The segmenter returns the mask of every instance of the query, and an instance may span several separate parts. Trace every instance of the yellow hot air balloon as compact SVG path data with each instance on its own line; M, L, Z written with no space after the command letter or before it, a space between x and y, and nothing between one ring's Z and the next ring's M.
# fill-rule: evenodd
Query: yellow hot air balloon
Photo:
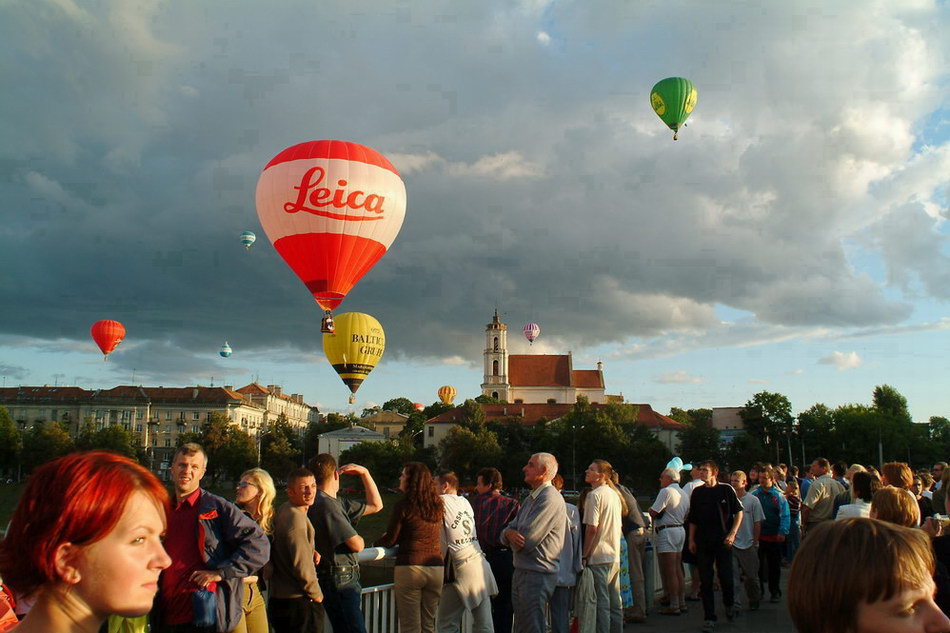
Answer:
M381 324L373 317L367 314L354 312L341 314L335 317L335 332L323 334L323 347L327 359L351 391L350 403L355 403L355 394L364 380L376 365L384 353L385 345L385 335Z
M446 405L453 405L453 400L457 393L457 391L454 387L449 385L441 386L438 391L438 395L442 403Z

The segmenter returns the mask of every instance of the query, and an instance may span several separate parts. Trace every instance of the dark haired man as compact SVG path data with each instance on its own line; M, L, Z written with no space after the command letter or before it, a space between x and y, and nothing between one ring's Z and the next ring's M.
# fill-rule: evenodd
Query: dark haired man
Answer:
M502 531L516 516L520 507L518 501L501 494L503 482L500 472L494 468L483 468L478 473L476 479L476 494L470 499L475 518L477 538L490 566L498 587L498 594L491 598L492 616L495 633L510 633L512 625L511 581L513 573L513 558L511 548L501 540Z
M313 473L304 468L297 468L288 475L286 491L289 500L281 506L275 518L271 561L273 569L268 608L269 619L274 630L289 633L320 633L323 629L324 610L318 604L323 600L314 565L314 528L306 515L315 498L316 486Z
M202 447L194 442L180 446L173 457L171 472L175 493L172 510L168 517L164 546L173 563L161 573L156 604L150 615L153 631L183 633L208 630L204 624L205 619L215 622L213 631L232 631L241 620L244 585L242 579L255 574L267 563L270 555L270 544L260 526L231 502L199 488L207 467L207 456ZM211 594L208 601L194 601L193 594L200 591ZM196 614L195 603L204 605L209 612Z
M314 502L307 514L315 529L315 546L320 558L317 570L318 581L324 596L324 609L335 633L366 633L365 624L361 609L361 590L357 555L364 547L363 538L355 531L355 526L361 517L379 512L383 507L383 502L372 476L365 467L355 464L348 464L337 469L336 459L330 453L321 453L311 460L308 465L315 478L317 490ZM365 502L339 496L341 474L351 474L360 476L366 495Z
M717 572L727 617L730 621L735 617L734 588L732 569L732 547L743 518L742 508L734 489L728 484L718 482L719 466L711 460L700 464L700 473L705 485L695 488L692 493L687 521L690 525L689 536L689 550L697 556L700 578L700 585L704 616L702 631L713 631L716 621L713 580L714 568Z

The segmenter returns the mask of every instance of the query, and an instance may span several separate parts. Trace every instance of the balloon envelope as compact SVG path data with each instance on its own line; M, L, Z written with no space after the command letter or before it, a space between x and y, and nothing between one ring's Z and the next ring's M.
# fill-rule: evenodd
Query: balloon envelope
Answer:
M539 337L541 330L539 325L535 323L529 323L524 326L523 331L525 338L531 343Z
M257 183L256 200L258 215L265 232L277 251L302 281L324 310L333 310L340 304L348 292L388 250L402 226L406 207L406 190L400 175L383 155L370 148L354 143L335 140L319 140L294 145L279 153L264 168Z
M662 80L653 86L650 97L651 106L656 113L670 129L674 130L674 141L677 137L678 130L682 127L697 103L698 94L696 89L690 80L680 77L671 77Z
M352 393L356 393L363 381L374 368L384 353L385 345L385 335L381 324L371 315L360 313L345 313L335 316L335 332L323 334L323 347L327 359Z
M676 456L671 459L666 466L666 468L673 468L677 470L677 471L682 470L683 464L681 457Z
M106 357L115 349L124 338L126 333L125 327L120 322L112 320L101 320L92 324L90 332L92 337L102 352Z
M232 356L232 349L226 341L221 347L219 353L220 356L226 358Z
M417 402L418 403L413 403L413 408L417 411L421 412L425 409L425 405Z
M457 395L457 390L453 386L445 385L440 387L438 391L438 395L442 403L446 405L452 405L454 397Z
M256 236L253 232L249 231L241 232L240 238L241 242L245 246L248 250L252 244L256 241Z

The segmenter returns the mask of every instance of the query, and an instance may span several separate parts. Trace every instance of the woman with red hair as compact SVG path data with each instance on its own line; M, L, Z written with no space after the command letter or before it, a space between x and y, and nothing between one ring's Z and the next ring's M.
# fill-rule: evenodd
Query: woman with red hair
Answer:
M129 617L141 616L151 609L161 571L172 563L160 542L165 530L169 499L167 491L152 473L126 457L103 451L70 454L39 467L30 477L11 520L5 539L0 544L0 571L5 583L24 597L35 597L34 606L15 631L19 633L96 631L111 614Z

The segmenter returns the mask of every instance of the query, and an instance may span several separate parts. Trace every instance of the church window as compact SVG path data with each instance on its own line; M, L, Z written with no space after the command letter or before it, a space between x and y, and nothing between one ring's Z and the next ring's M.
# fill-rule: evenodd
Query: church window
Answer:
M491 397L497 400L499 396L498 392L492 392L492 393Z
M552 398L548 398L550 399L547 399L547 404L555 404L557 403L556 399Z
M493 351L498 353L499 349L499 341L498 337L494 337L493 342Z
M495 359L492 363L492 375L494 376L498 376L499 374L499 362Z

